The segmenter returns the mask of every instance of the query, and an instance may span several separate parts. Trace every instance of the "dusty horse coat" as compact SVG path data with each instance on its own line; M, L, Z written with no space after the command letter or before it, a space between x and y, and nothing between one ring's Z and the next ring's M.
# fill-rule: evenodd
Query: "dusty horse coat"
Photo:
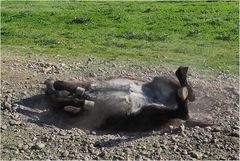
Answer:
M72 93L64 96L54 94L53 100L64 104L64 106L69 104L80 108L87 113L89 120L95 124L94 127L112 127L117 128L130 127L132 128L140 125L145 127L155 125L172 118L188 119L187 101L187 97L191 100L192 91L186 80L186 75L187 71L183 71L187 68L180 67L176 72L178 78L180 83L176 82L177 81L160 77L156 77L150 82L143 82L135 80L123 79L114 79L106 81L96 81L88 83L88 85L79 83L56 81L53 85L53 90L58 91L62 91L66 90L74 93L77 87L82 85L85 89L84 95L79 98L73 97ZM184 87L188 88L186 98L181 99L181 93L179 97L178 91ZM94 105L88 106L86 104L86 100L94 101Z

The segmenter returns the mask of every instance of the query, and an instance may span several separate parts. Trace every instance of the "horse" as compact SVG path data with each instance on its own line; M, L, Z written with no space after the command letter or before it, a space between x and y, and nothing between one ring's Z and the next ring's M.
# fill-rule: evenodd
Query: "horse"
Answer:
M180 66L175 73L178 81L164 77L154 77L152 81L148 82L145 82L137 80L122 78L117 78L106 80L87 81L73 80L75 81L59 80L55 81L51 79L45 81L46 86L45 95L55 106L59 110L75 115L75 116L83 113L87 113L89 118L95 121L95 128L118 130L130 130L143 129L145 130L155 128L172 119L176 119L189 120L188 101L194 101L195 97L192 88L187 80L188 67L184 67Z

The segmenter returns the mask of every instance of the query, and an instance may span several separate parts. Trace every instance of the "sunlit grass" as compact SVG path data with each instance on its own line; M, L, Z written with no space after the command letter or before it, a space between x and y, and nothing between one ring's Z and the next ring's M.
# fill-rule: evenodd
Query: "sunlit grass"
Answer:
M238 73L238 2L171 2L69 2L9 2L3 1L1 11L1 31L2 51L8 50L21 53L32 54L55 54L67 56L92 56L112 60L121 60L130 59L138 61L148 61L152 63L160 63L162 62L177 65L189 65L201 69L213 69L219 71L234 73Z

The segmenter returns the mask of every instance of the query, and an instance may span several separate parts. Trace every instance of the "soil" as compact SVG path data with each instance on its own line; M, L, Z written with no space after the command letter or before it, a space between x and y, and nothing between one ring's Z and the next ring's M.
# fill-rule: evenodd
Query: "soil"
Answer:
M17 160L29 159L56 160L56 159L123 160L143 159L166 160L192 159L217 160L222 159L239 160L239 76L209 71L199 71L190 67L189 76L188 78L193 87L196 97L195 101L189 103L189 106L191 119L187 121L177 120L173 120L168 124L165 127L145 132L116 132L102 131L94 129L87 129L79 125L80 118L73 117L62 112L51 109L44 96L44 81L49 78L57 80L67 79L94 80L101 78L118 77L128 77L148 81L154 77L160 75L174 77L174 71L178 68L161 64L156 66L128 61L107 61L91 58L73 58L34 56L18 56L3 54L1 66L1 160L19 159Z

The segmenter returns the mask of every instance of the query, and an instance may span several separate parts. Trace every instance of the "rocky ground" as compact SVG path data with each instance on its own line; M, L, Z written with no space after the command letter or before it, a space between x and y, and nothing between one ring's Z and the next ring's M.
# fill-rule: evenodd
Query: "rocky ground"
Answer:
M129 61L121 62L112 62L99 60L92 58L88 58L80 60L75 58L48 57L24 56L15 56L2 53L1 72L1 160L18 159L41 159L45 160L58 159L82 159L91 160L106 159L111 160L166 159L168 160L189 159L239 160L239 80L238 76L210 72L198 72L197 70L190 68L189 80L193 86L196 96L196 101L190 104L191 120L186 122L178 120L168 124L165 128L146 132L123 132L113 133L91 129L84 129L72 123L77 119L48 108L42 96L44 86L43 82L48 78L59 79L73 78L82 79L89 79L106 78L111 76L124 77L130 77L143 80L151 80L154 76L161 75L173 76L176 67L166 66L162 64L155 66L151 66L141 63L137 63Z

